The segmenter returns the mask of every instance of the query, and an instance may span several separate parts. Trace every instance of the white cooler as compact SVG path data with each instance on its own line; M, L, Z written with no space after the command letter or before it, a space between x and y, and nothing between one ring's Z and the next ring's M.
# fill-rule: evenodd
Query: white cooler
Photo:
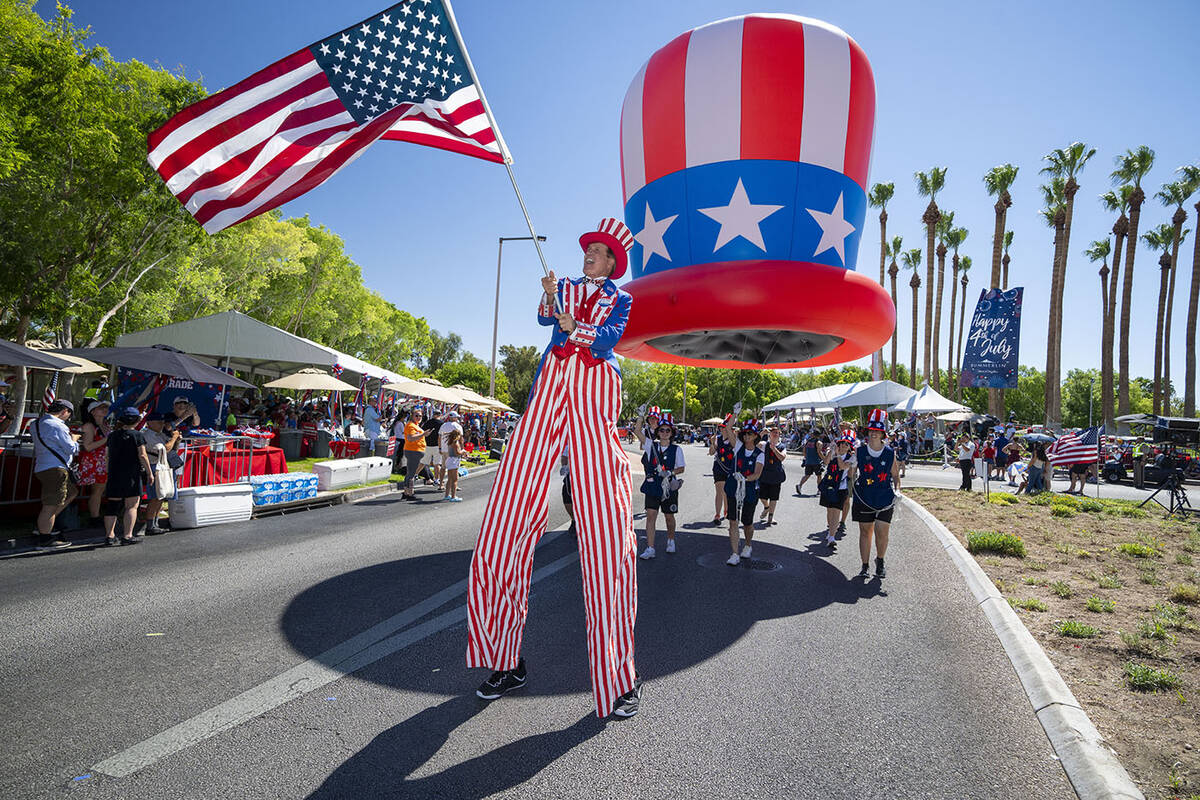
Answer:
M169 501L169 513L172 529L192 528L224 523L247 521L251 519L253 508L253 488L248 482L178 489L178 497Z
M392 460L385 457L381 457L371 456L369 457L357 459L358 462L367 465L366 483L387 480L391 474L392 466Z
M313 468L318 478L318 490L325 491L339 489L367 482L367 459L343 459L323 462L315 464Z

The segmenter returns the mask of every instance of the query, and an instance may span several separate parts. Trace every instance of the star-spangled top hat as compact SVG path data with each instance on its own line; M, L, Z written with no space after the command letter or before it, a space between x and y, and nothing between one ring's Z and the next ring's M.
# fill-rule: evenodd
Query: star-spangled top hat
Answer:
M674 427L673 414L667 413L662 415L657 424L656 429L663 426L669 427L673 429Z
M588 246L595 241L605 244L612 250L615 260L615 266L609 278L615 281L623 276L627 269L629 258L629 251L634 243L634 238L628 227L622 222L614 218L604 218L599 222L595 231L584 233L579 240L582 249L586 252Z
M740 434L752 434L759 435L761 432L761 426L758 419L752 418L744 423L741 428Z
M870 412L867 430L877 430L886 433L887 429L887 413L882 409L875 409Z

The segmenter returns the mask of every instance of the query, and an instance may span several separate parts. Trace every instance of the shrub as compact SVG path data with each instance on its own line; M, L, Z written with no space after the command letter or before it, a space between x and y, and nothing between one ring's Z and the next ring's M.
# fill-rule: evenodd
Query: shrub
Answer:
M1060 635L1072 638L1092 638L1096 636L1100 633L1099 629L1093 626L1073 620L1059 621L1056 625L1056 629Z
M1135 507L1118 507L1112 511L1115 515L1127 518L1135 518L1133 519L1145 518L1149 515L1143 510Z
M1130 652L1157 658L1162 658L1169 654L1170 642L1165 640L1157 640L1141 636L1137 633L1127 632L1118 632L1121 640Z
M1042 585L1043 581L1041 578L1029 576L1023 577L1023 582L1027 585Z
M1025 543L1020 537L1013 534L996 532L983 532L967 531L967 550L973 554L987 552L1022 558L1026 555Z
M1154 606L1154 619L1168 627L1179 630L1190 629L1196 626L1190 622L1190 617L1186 609L1181 606L1165 603L1159 603Z
M1180 553L1176 555L1175 563L1185 566L1193 566L1193 561L1192 556L1186 553Z
M1157 575L1156 569L1152 564L1139 568L1139 581L1144 584L1151 585L1161 585L1161 581Z
M1079 511L1096 513L1104 510L1104 505L1098 501L1093 499L1087 499L1079 501L1078 505Z
M989 503L1000 505L1010 505L1017 504L1019 501L1015 495L1001 492L992 492L989 496Z
M1143 559L1157 557L1161 554L1154 548L1142 543L1126 542L1117 545L1118 552L1131 557Z
M1142 638L1170 643L1174 641L1174 636L1168 629L1171 625L1160 617L1155 617L1150 620L1140 623L1138 627L1138 634Z
M1058 504L1053 504L1051 507L1051 516L1061 518L1070 518L1076 515L1072 507Z
M1049 567L1043 562L1035 562L1031 561L1026 563L1025 565L1027 569L1035 571L1046 571Z
M1182 546L1183 550L1189 553L1196 553L1200 552L1200 530L1189 534L1187 539Z
M1123 585L1122 581L1114 574L1106 574L1099 577L1098 582L1099 588L1112 589L1121 588Z
M1125 680L1130 688L1136 691L1151 692L1173 689L1179 686L1180 680L1179 676L1169 670L1153 668L1147 665L1127 662L1124 667Z
M1105 599L1095 596L1090 596L1086 602L1086 609L1091 612L1098 613L1114 613L1115 609L1115 602L1109 599Z
M1171 588L1169 596L1171 600L1177 603L1182 603L1193 605L1200 603L1200 587L1190 583L1183 583L1175 585Z
M1040 492L1032 497L1029 502L1034 505L1043 506L1047 506L1051 505L1056 496L1051 492L1048 491L1044 492Z
M1062 598L1069 598L1072 594L1072 590L1069 584L1064 581L1059 580L1051 583L1050 587L1056 595Z
M1014 598L1009 598L1009 602L1013 607L1020 608L1025 610L1043 612L1048 611L1048 607L1046 603L1036 598L1030 598L1022 600Z

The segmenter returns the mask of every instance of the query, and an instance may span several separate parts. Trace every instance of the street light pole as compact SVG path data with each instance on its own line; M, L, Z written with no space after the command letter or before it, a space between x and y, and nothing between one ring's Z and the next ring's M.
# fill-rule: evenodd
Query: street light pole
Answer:
M501 266L503 245L505 241L533 241L533 236L523 237L499 237L494 313L492 350L491 357L489 389L489 397L495 397L496 358L497 354L498 319L500 285L501 281ZM537 241L542 242L547 240L547 236L537 235Z
M1093 426L1093 392L1094 378L1089 378L1089 428Z

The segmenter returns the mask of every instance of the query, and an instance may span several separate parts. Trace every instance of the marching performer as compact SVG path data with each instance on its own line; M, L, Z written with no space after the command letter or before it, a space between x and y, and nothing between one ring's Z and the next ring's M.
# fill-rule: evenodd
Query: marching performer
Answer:
M786 459L787 455L781 443L781 433L778 427L773 426L768 431L768 438L762 447L765 457L765 467L760 481L759 496L763 504L762 517L769 526L775 524L773 519L782 484L786 479L786 473L782 461Z
M738 565L741 558L749 558L752 554L752 542L754 531L754 510L757 504L758 484L765 466L765 455L758 447L760 425L752 418L742 426L740 433L741 445L735 452L733 467L725 483L727 513L732 554L726 563L732 566ZM739 539L738 524L740 519L746 542L739 555L738 549Z
M613 351L627 324L632 298L612 281L625 273L633 236L623 223L610 217L579 239L584 252L583 278L556 280L553 272L541 281L544 294L538 309L538 322L555 329L539 366L525 414L514 429L490 494L471 564L469 584L467 666L495 670L476 692L489 701L526 684L526 666L521 650L535 545L547 527L549 476L565 446L570 456L573 508L582 573L591 674L597 716L632 716L639 710L640 682L634 665L634 626L636 614L636 540L632 523L630 466L615 429L621 404L621 377Z
M819 504L827 509L827 536L825 542L831 552L836 549L837 535L844 531L840 521L848 498L848 479L850 470L853 465L853 437L849 435L842 435L834 446L826 448L823 454L824 472L818 483Z
M708 454L714 457L712 468L715 491L715 510L713 525L720 525L727 512L725 486L727 479L733 470L734 452L737 446L737 438L733 427L734 415L729 414L710 441Z
M666 553L675 553L676 514L678 510L678 493L681 483L678 477L685 470L685 458L682 448L673 442L674 433L673 420L671 414L664 414L655 427L653 439L646 435L639 419L637 429L643 452L642 459L645 477L641 490L645 497L647 546L639 558L646 560L655 558L656 519L660 508L664 516L667 538Z
M866 442L857 448L856 463L852 470L851 482L853 486L852 519L859 523L862 566L859 577L868 577L872 538L874 538L876 551L875 576L881 579L885 577L884 557L887 549L889 529L896 497L896 491L900 486L900 464L893 451L884 441L887 425L887 414L881 409L875 409L870 413Z

